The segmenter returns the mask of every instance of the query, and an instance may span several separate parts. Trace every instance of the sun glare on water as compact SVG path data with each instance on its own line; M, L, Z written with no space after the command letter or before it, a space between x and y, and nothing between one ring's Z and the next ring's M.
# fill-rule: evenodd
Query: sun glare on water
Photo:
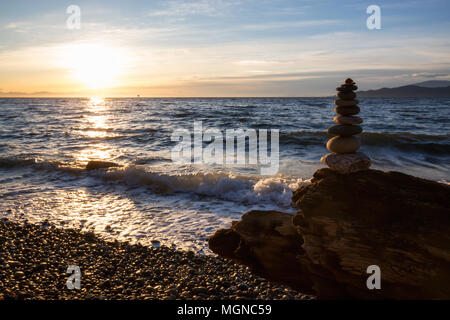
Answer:
M99 106L104 106L105 103L104 99L98 96L93 96L92 98L91 96L88 102L88 106L94 107Z
M126 57L123 51L119 49L97 44L77 44L63 47L61 51L62 60L64 67L70 71L75 80L92 89L99 89L109 87L116 85L122 72Z

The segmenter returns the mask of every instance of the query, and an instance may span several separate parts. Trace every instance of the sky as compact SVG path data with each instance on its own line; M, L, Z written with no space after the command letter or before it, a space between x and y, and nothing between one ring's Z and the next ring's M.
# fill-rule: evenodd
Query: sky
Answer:
M398 86L434 79L450 80L450 0L333 1L317 0L278 1L274 0L193 0L189 1L167 0L50 1L0 0L0 96L52 96L155 97L330 96L345 78L352 77L361 90ZM381 14L381 29L368 29L366 21L370 15L365 11L369 5L379 5ZM80 8L80 29L67 28L67 21L71 15L66 9L73 4Z

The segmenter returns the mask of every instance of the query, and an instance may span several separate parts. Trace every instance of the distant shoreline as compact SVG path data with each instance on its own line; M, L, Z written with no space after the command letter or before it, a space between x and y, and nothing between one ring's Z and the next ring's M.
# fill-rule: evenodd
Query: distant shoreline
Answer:
M357 96L363 98L450 98L450 81L442 80L433 80L391 88L385 88L364 90L360 90L357 92ZM157 96L148 97L137 94L134 96L103 97L106 99L153 99L151 98L160 99L236 99L291 98L334 98L335 95L296 96L177 96L173 97ZM90 99L90 96L46 96L42 94L50 94L53 92L40 91L42 92L21 93L24 95L18 96L13 96L14 92L7 93L9 92L0 91L0 98L43 98L48 99L53 98L58 99L69 98ZM91 96L95 96L98 94L94 94ZM9 94L12 96L5 96Z

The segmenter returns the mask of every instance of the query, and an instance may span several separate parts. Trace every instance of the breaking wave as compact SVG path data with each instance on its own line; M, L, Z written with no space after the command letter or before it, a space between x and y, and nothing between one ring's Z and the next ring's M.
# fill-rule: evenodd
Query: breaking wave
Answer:
M157 193L192 193L203 196L208 196L244 204L272 204L282 208L287 208L291 207L292 192L301 186L309 184L310 180L293 177L288 177L280 174L275 176L265 178L253 176L238 175L223 171L213 172L189 172L178 174L167 174L148 171L144 166L132 165L117 168L113 167L94 170L87 170L81 167L72 167L56 161L39 161L35 159L0 159L0 168L25 167L31 167L37 170L44 170L98 178L105 183L113 182L133 186L144 186ZM105 165L110 163L105 161Z
M292 191L303 185L308 184L310 180L303 180L299 178L292 178L280 175L267 178L261 178L236 175L224 171L204 173L206 172L198 172L173 175L150 172L141 167L135 166L129 166L122 168L109 170L104 173L100 173L103 179L124 181L128 184L139 185L145 185L158 192L166 193L171 192L191 192L200 195L211 196L222 199L247 204L272 203L282 207L289 207L291 203Z

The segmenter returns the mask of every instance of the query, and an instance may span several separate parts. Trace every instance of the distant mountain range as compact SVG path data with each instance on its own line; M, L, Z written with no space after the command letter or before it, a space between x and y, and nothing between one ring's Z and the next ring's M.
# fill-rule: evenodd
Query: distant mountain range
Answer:
M391 88L383 88L376 90L361 91L357 93L358 97L377 98L427 98L450 97L450 81L442 80L431 80L413 84L399 87Z

